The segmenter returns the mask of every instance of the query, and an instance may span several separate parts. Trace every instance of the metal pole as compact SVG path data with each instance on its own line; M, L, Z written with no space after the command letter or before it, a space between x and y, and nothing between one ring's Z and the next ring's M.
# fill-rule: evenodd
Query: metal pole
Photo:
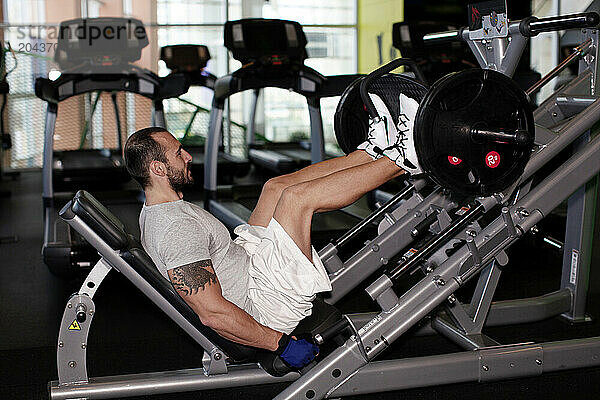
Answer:
M460 232L464 227L484 213L485 208L483 204L480 203L470 210L458 221L436 236L423 247L417 254L395 268L389 275L390 279L394 282L396 280L406 272L409 271L416 266L428 256L434 252L440 245Z
M577 138L592 127L600 118L600 99L598 99L567 124L556 138L546 146L540 149L532 156L525 169L519 181L524 182L561 151L563 150Z
M387 212L402 199L414 191L414 186L411 184L402 191L398 193L393 197L383 206L371 214L333 243L337 247L341 247L354 237L366 227L375 221L380 217Z
M555 77L577 59L585 55L589 50L592 43L591 38L582 43L574 49L575 51L548 73L526 91L526 95L530 96L538 91L546 84Z

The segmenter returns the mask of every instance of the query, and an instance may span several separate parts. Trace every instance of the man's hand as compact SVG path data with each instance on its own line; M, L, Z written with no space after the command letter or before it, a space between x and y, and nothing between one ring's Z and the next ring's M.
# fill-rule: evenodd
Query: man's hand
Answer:
M319 351L318 346L306 340L302 339L298 340L285 334L284 333L279 341L279 346L276 352L285 363L291 367L296 368L302 368L313 360Z

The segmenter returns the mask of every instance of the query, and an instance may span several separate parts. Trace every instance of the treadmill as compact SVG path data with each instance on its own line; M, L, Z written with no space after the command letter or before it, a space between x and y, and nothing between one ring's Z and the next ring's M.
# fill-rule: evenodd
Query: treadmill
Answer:
M104 35L92 41L91 36L92 31L115 28L124 28L126 21L115 18L91 18L63 21L59 26L59 35L54 59L60 69L61 75L70 74L88 74L95 72L102 74L109 72L120 72L119 67L140 59L142 49L148 45L148 40L144 30L144 36L140 35L140 39L133 37L123 40L102 40ZM78 149L58 151L53 151L52 168L52 180L54 189L60 191L73 191L81 188L96 189L112 188L116 185L123 185L130 181L130 177L126 170L122 157L122 139L121 124L116 94L112 92L111 97L116 123L117 148L84 149L86 136L92 126L91 121L87 121L82 130L80 144ZM96 109L101 92L89 94L95 98L91 103L91 120ZM132 20L131 29L139 28L144 29L140 21Z
M311 127L311 141L287 142L256 142L255 117L260 92L267 87L280 87L281 75L287 73L289 77L299 79L302 75L306 75L305 82L314 82L318 88L325 80L323 76L303 64L307 56L306 49L307 40L301 25L296 22L284 26L290 31L282 32L280 20L252 19L244 19L225 26L225 46L231 51L233 58L241 62L243 67L234 73L239 80L258 79L259 83L254 89L246 138L249 160L262 171L271 176L285 174L295 171L325 158L319 104L309 104ZM317 98L310 93L312 89L308 89L304 94L308 101L313 103ZM313 118L313 109L319 109L319 118ZM287 37L290 47L284 42ZM259 84L262 79L263 85Z
M67 66L56 80L38 78L35 82L35 95L47 103L42 175L43 182L44 238L42 253L44 261L51 271L57 275L70 277L79 269L92 266L98 259L97 252L63 221L57 215L62 202L72 194L60 194L54 180L57 176L64 177L56 172L56 165L62 166L62 173L73 171L71 182L76 185L83 183L83 179L103 181L111 191L106 191L104 197L122 203L125 192L115 190L130 176L122 177L126 171L120 154L105 150L82 150L53 154L54 136L59 103L74 96L90 93L102 93L131 92L152 100L153 108L152 125L165 127L162 99L176 97L186 92L189 86L184 74L174 74L161 79L152 71L141 69L131 63L141 57L141 50L148 42L142 22L132 18L92 18L70 20L61 23L61 36L56 47L60 65ZM116 32L120 29L128 33L119 40L98 38L91 46L84 34L82 40L76 35L67 35L68 29L89 31L93 28L101 30L112 29ZM139 194L139 190L134 190L135 194Z
M165 46L161 48L160 56L172 73L180 73L186 76L190 85L204 88L214 91L216 76L205 70L207 63L211 58L207 45L181 44ZM200 107L196 105L196 109L187 125L184 135L180 140L186 150L192 157L191 171L197 185L201 185L204 174L204 144L203 137L192 134L192 126ZM231 182L234 176L241 177L247 174L250 166L248 160L223 152L222 143L218 154L219 178Z
M320 98L341 94L346 86L357 79L360 75L343 75L332 77L326 77L304 65L306 40L300 24L292 21L269 19L245 19L236 21L228 21L225 25L225 46L233 52L233 57L242 62L243 67L231 74L217 79L210 117L210 124L205 150L204 207L219 219L231 230L236 226L246 222L257 201L262 185L228 186L218 186L217 177L217 156L222 134L224 108L226 99L233 94L248 90L255 90L267 87L276 87L290 90L302 95L306 98L309 111L311 130L311 139L308 162L313 163L321 161L325 158L322 121L320 109ZM368 214L369 210L365 210L359 213L340 211L317 214L313 220L313 244L321 245L342 234ZM264 154L263 158L274 165L279 166L291 163L290 158L270 149L255 149ZM226 199L223 195L224 191L230 194Z

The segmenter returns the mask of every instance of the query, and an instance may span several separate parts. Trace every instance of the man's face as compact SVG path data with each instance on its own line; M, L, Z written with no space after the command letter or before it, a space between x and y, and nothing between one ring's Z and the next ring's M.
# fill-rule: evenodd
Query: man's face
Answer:
M192 176L190 168L192 159L191 155L183 149L179 141L168 132L161 132L156 135L161 135L155 139L157 139L165 149L165 154L168 162L166 166L167 172L166 176L172 189L176 192L181 192L182 189L187 186L193 184L194 180Z

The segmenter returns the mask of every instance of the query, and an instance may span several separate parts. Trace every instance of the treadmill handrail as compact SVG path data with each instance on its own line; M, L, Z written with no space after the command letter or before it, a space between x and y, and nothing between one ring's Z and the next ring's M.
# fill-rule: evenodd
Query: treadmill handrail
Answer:
M286 73L280 74L271 74L272 71L279 71L279 67L273 66L266 68L258 68L253 66L247 67L243 67L230 74L217 78L214 87L214 95L213 106L218 105L224 105L225 99L237 93L252 89L260 89L268 87L274 87L291 90L306 97L314 96L319 90L327 78L313 69L307 66L294 64L291 69L289 65L282 65L282 68L289 68Z
M138 71L134 72L109 73L105 74L89 73L64 73L55 81L45 78L37 78L35 82L35 93L37 97L49 103L58 103L74 96L97 91L125 91L134 93L156 101L168 98L177 97L187 92L189 85L188 80L183 73L172 74L162 78L149 71Z
M181 72L188 78L190 86L201 87L205 87L214 90L215 84L217 78L214 74L204 71L194 71L192 72Z
M347 87L354 82L359 79L365 76L365 74L346 74L342 75L336 75L326 76L326 79L322 86L321 86L318 94L319 98L324 98L328 97L341 96Z
M311 154L311 158L317 158L315 154L324 154L324 140L317 140L313 136L312 128L319 130L318 134L323 135L322 121L320 117L320 98L341 95L345 89L344 84L350 84L363 75L357 74L324 76L313 69L304 65L295 65L296 68L281 76L272 76L260 74L261 69L251 66L240 69L231 74L220 77L216 80L212 105L210 113L210 119L205 146L204 195L207 209L209 201L216 199L217 177L217 154L222 133L222 120L226 99L236 93L252 89L260 89L268 87L277 87L285 89L290 89L306 97L311 121ZM296 85L301 84L302 77L312 78L314 83L318 80L315 90L310 93L304 90L297 90ZM306 76L301 76L302 72L306 72Z

